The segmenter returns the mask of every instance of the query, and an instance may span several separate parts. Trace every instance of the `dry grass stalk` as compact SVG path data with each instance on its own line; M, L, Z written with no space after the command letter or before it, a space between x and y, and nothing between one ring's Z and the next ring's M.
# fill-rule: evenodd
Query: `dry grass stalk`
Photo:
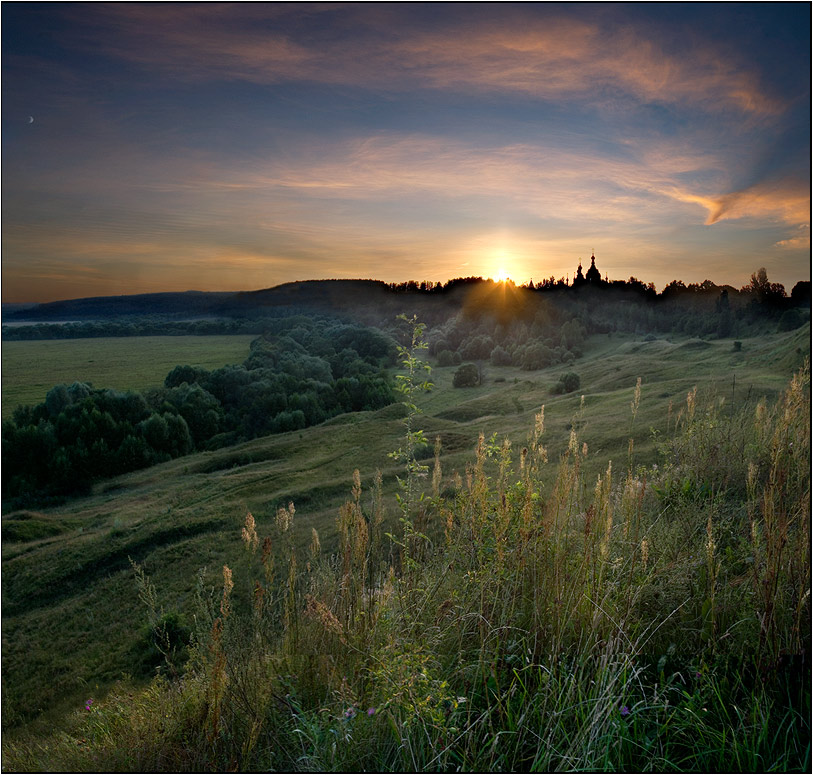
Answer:
M242 538L247 550L252 553L256 552L259 542L258 536L256 532L255 520L251 512L248 512L245 521L245 525L242 529Z
M227 565L223 565L223 592L220 610L224 618L227 618L230 612L230 595L234 585L233 583L231 570Z
M439 435L435 438L434 454L435 452L432 482L432 491L435 498L439 497L440 489L442 478L442 471L440 459L441 445L441 439Z
M276 517L276 524L281 533L287 532L291 527L295 513L294 503L290 502L287 508L281 507L277 510Z

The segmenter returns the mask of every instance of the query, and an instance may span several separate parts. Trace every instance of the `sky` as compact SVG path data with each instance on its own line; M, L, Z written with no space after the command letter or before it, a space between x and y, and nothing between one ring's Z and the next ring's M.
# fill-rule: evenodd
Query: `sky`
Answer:
M598 269L611 280L635 277L660 289L673 279L743 286L760 266L789 291L797 281L810 279L811 5L807 3L510 4L11 3L4 2L2 12L2 301L21 302L165 291L253 290L306 279L370 278L394 282L508 275L517 283L573 276L580 261L586 269L594 252Z

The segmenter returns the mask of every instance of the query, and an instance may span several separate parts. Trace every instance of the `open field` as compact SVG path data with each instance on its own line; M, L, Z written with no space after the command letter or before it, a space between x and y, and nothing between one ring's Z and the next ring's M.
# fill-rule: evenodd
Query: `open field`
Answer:
M34 405L44 401L47 391L56 384L70 384L76 381L92 383L95 387L138 391L162 385L164 379L171 369L180 364L196 365L212 370L227 364L240 363L247 357L249 343L256 337L252 335L198 336L106 338L4 342L2 348L2 419L8 419L16 407L25 404Z
M208 566L207 580L217 586L221 565L238 561L241 552L240 529L248 510L255 515L259 533L273 520L277 509L292 501L296 506L293 533L297 546L307 545L313 526L319 531L324 553L337 549L335 522L338 506L350 496L353 469L359 469L367 501L374 473L381 468L388 505L386 530L396 527L397 510L392 500L398 468L387 455L402 443L401 406L394 405L378 411L343 415L314 428L258 439L233 447L187 457L97 484L92 495L40 512L20 512L3 515L3 717L6 725L38 716L47 721L91 696L97 696L124 674L135 673L134 650L145 615L135 589L129 558L145 565L164 608L189 613L198 569ZM567 396L550 393L563 367L534 372L488 367L486 383L478 388L452 389L453 368L433 369L434 390L420 399L427 438L442 437L444 486L448 488L455 470L463 476L480 432L510 438L516 450L526 442L539 407L545 405L545 437L549 458L549 483L573 426L590 450L584 464L588 482L605 469L610 458L618 469L657 461L654 435L669 436L689 390L697 385L699 403L714 395L728 410L756 404L758 397L775 398L802 363L810 336L808 325L794 332L746 340L737 352L731 340L661 339L646 342L620 335L591 337L582 357L570 368L581 376L581 389ZM150 344L166 365L187 359L163 353L174 341L139 341L141 358L128 351L127 364L146 360ZM222 350L207 363L228 360L226 345L238 345L237 337L212 337ZM633 422L630 406L637 377L642 379L640 408ZM629 460L629 437L634 438L633 459Z

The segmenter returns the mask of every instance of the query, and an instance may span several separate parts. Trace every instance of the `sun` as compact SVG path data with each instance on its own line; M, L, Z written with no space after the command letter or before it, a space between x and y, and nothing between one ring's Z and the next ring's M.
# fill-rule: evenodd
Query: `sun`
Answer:
M497 272L496 277L496 281L500 283L505 283L510 279L508 273L504 267L500 266Z

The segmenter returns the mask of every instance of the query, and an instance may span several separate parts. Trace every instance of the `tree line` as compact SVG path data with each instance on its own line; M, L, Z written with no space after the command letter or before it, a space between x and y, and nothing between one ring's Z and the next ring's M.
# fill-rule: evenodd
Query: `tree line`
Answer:
M260 334L278 319L300 315L326 315L386 329L398 313L415 314L430 327L444 324L462 311L468 317L496 317L502 323L533 318L540 307L555 308L578 318L589 333L617 330L635 332L643 326L652 331L724 336L747 335L749 330L767 325L788 331L806 320L804 310L810 307L810 281L797 282L788 296L783 285L769 281L766 270L761 267L741 289L708 281L687 284L675 279L658 294L653 284L631 277L627 280L602 281L594 283L551 277L522 287L476 277L456 278L442 284L430 281L396 283L356 280L305 281L254 292L236 294L210 310L215 317L182 320L161 314L104 316L82 321L3 326L3 340L15 340L162 335ZM77 301L70 309L78 315L92 315Z
M254 339L245 362L210 371L191 365L177 365L167 376L162 387L138 393L99 388L80 382L52 387L41 405L17 407L11 419L2 424L3 498L18 506L45 499L86 492L95 481L169 460L199 450L215 449L267 434L302 429L341 413L382 408L394 401L392 381L385 368L393 362L396 351L393 338L380 330L319 318L295 317L278 320L273 332Z

